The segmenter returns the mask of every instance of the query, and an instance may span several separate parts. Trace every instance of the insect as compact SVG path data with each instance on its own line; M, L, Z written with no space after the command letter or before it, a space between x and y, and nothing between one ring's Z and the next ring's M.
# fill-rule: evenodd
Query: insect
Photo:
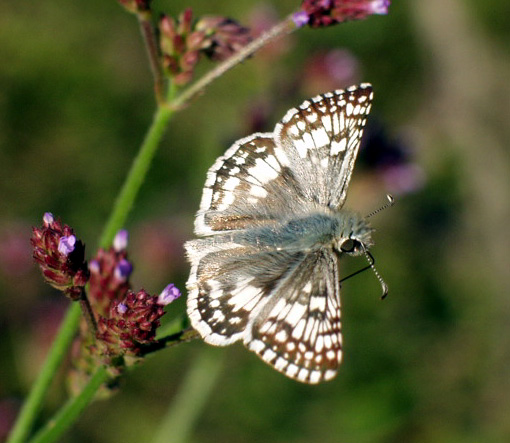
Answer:
M292 379L312 384L331 379L336 375L342 356L340 293L338 263L340 256L365 254L381 283L385 294L388 289L373 267L373 260L368 251L372 243L372 229L364 216L342 209L373 95L371 84L365 83L314 97L289 110L271 133L255 133L234 143L209 169L195 223L195 233L201 238L187 242L185 246L192 270L187 283L188 292L187 311L192 325L208 344L223 346L239 341L273 367Z

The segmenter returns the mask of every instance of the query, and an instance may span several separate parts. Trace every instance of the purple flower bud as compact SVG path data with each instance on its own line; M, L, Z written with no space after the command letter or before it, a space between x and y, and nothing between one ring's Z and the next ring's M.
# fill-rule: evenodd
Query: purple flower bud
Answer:
M114 271L114 275L116 279L122 281L126 281L132 272L133 268L132 264L127 260L126 259L122 259L116 266Z
M125 314L127 312L128 308L128 306L127 305L123 303L119 303L116 308L118 313L121 315Z
M94 259L89 262L89 269L91 273L95 274L99 274L101 269L100 264L98 260L97 260Z
M298 11L292 15L292 19L294 23L298 28L302 27L308 23L309 19L307 12L303 11Z
M173 284L168 284L164 289L158 297L158 301L157 303L164 306L169 304L181 296L181 293L179 289Z
M388 14L388 9L390 5L390 0L373 0L370 5L371 7L371 13L374 14Z
M113 247L116 252L120 252L126 249L127 248L129 235L127 230L123 229L118 231L114 238L113 243Z
M76 238L73 234L69 236L62 236L59 240L58 249L59 253L66 256L70 254L75 248Z
M50 212L46 212L43 217L43 222L46 227L50 225L50 224L54 222L54 217L52 213Z

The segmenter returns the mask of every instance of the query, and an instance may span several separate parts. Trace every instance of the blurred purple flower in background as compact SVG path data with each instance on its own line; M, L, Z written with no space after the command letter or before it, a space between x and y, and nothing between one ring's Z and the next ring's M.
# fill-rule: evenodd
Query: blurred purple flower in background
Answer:
M381 124L372 120L365 129L360 150L360 163L368 169L377 173L380 177L386 186L387 191L397 195L401 195L417 191L424 186L426 179L424 171L419 165L414 162L414 153L411 145L400 140L390 138Z
M307 24L313 28L325 27L330 26L346 21L364 19L369 15L378 14L387 14L390 3L390 0L304 0L301 5L301 11L294 14L294 21L298 27Z

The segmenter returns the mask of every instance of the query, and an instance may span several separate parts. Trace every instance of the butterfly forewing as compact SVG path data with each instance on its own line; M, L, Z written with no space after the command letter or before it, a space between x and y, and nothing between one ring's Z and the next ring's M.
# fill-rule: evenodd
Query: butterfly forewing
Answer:
M372 97L371 85L365 84L315 97L288 111L272 133L257 133L236 142L209 170L195 224L195 234L204 237L185 244L192 271L187 283L189 292L187 308L192 325L208 343L223 346L240 340L265 361L289 377L305 383L315 383L333 378L341 361L340 301L337 265L338 253L333 250L333 239L338 233L329 222L342 223L349 217L340 209L343 205ZM360 222L365 235L370 229Z
M345 201L347 189L358 151L367 116L370 110L373 94L371 85L363 84L358 87L354 87L324 94L306 101L299 107L290 110L275 128L275 141L291 160L293 170L306 190L308 199L317 201L321 205L336 209L342 207Z
M255 134L238 141L221 157L214 164L209 171L203 193L200 209L195 222L195 232L199 235L210 235L221 231L245 229L280 219L283 214L289 214L301 209L304 202L303 189L288 166L282 163L275 154L275 142L272 134Z

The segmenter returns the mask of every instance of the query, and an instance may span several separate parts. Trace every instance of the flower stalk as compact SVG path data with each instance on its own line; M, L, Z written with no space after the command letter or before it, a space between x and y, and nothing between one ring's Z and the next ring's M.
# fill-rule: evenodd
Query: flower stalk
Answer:
M159 50L155 33L151 20L152 14L146 12L144 13L138 13L137 15L141 33L144 41L154 81L154 92L157 103L160 104L165 101L165 81L161 65Z

